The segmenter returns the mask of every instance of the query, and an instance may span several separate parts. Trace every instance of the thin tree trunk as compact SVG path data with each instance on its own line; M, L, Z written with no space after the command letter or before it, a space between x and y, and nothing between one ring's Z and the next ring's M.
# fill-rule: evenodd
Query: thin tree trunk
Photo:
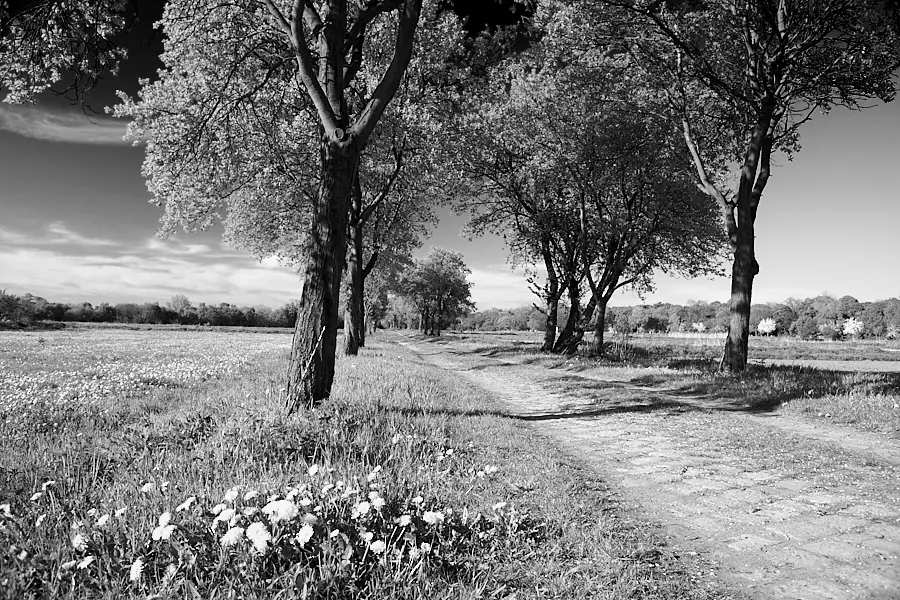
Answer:
M364 292L363 253L363 223L361 219L362 205L362 194L358 175L354 180L350 205L349 230L347 266L349 285L345 316L344 355L358 355L358 349L364 344Z
M553 353L571 355L575 353L583 337L583 330L580 326L581 317L580 296L577 283L573 281L569 283L568 289L569 293L570 307L569 313L566 324L558 337L553 349Z
M546 307L546 316L544 337L544 341L541 350L547 352L552 351L556 337L556 330L558 326L558 314L559 300L558 296L552 296L547 298Z
M337 345L338 307L342 272L346 254L346 240L348 209L353 181L358 164L358 153L352 145L340 145L325 138L321 146L321 162L322 168L319 191L314 207L314 221L310 240L289 365L286 404L290 413L302 406L316 406L329 396L334 378L335 353Z
M603 349L605 329L605 322L607 307L607 300L602 299L597 302L596 312L597 310L597 317L595 322L594 331L595 343L597 347L598 354L603 355Z

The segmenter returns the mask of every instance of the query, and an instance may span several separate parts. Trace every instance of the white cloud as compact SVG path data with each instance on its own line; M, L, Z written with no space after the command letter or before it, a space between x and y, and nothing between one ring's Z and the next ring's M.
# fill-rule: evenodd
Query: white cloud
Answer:
M126 123L121 120L99 115L88 116L73 107L72 111L62 112L35 105L14 105L0 104L0 129L15 133L23 136L46 141L102 145L131 145L123 139L126 129Z
M472 284L472 299L478 310L485 310L491 308L513 308L534 303L538 298L529 290L524 273L519 268L514 271L507 268L501 268L473 269L468 279Z
M233 256L230 260L204 264L193 257L128 254L113 256L90 254L80 256L66 255L52 250L31 248L0 248L0 264L4 265L0 287L19 293L31 292L52 301L135 302L163 301L175 294L185 294L197 302L279 306L300 294L300 282L296 275L285 269L267 268L249 259Z

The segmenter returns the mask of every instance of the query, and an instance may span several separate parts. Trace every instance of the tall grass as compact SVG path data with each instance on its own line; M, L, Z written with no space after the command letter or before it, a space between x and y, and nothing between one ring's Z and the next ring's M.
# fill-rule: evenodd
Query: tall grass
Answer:
M23 404L14 419L6 406L0 434L0 598L548 598L698 598L709 597L643 526L622 518L601 486L577 468L561 463L530 430L496 412L489 398L394 346L375 343L356 359L340 359L333 396L320 409L285 418L279 401L286 356L281 350L258 354L218 378L66 402L53 427L28 427L51 403Z

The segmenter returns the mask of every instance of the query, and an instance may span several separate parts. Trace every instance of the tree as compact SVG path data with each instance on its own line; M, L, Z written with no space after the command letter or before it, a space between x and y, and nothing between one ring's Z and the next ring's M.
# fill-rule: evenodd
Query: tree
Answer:
M361 156L379 120L398 89L411 58L423 0L374 0L358 3L337 0L277 2L272 0L220 3L213 0L169 0L161 22L166 39L162 60L165 66L157 83L144 82L138 103L126 98L116 114L132 118L131 136L148 140L144 172L157 201L166 203L167 219L191 227L208 225L231 196L293 198L301 204L306 186L315 185L309 217L309 233L304 244L303 281L289 369L286 400L290 410L319 403L330 394L334 373L341 275L345 260L349 206ZM392 56L384 70L360 88L365 93L352 97L348 91L367 60L379 55ZM393 40L376 44L368 34L380 21L395 22ZM301 166L312 160L318 165L313 182ZM292 192L283 173L294 174Z
M180 316L183 316L189 312L193 307L188 297L182 294L175 294L167 303L167 307L176 313Z
M762 335L771 335L777 331L777 325L775 319L771 317L768 317L760 320L756 328L757 332Z
M63 80L66 73L73 78L66 88L56 91L66 94L73 100L83 104L85 93L89 92L106 73L115 71L126 52L113 41L114 36L129 26L128 11L132 3L121 0L95 0L91 2L82 2L75 0L7 0L0 3L0 88L6 88L5 102L14 103L33 102L39 94Z
M434 246L425 258L416 260L413 269L405 277L404 292L413 302L418 310L421 330L427 334L440 335L442 329L452 324L472 305L469 299L471 285L465 277L471 272L465 264L461 254L443 249Z
M615 75L622 69L621 58L571 51L582 31L563 26L575 15L552 4L550 9L540 8L537 21L554 25L528 53L516 59L502 72L491 100L478 107L482 115L467 118L477 149L463 154L463 167L474 181L473 191L461 204L475 214L471 226L476 231L506 229L508 243L519 261L543 262L547 283L536 288L547 309L544 349L573 353L583 338L584 329L593 319L596 343L602 347L606 308L615 291L627 285L641 291L651 290L653 272L672 271L692 276L715 271L723 240L715 220L717 207L690 183L690 162L673 150L676 140L667 122L647 115L637 97ZM568 297L569 317L556 340L556 312L563 293Z
M654 72L675 123L680 129L697 174L698 184L720 207L733 254L730 321L722 365L732 372L744 371L747 361L752 282L759 269L755 254L755 223L760 200L769 180L773 154L780 151L789 158L798 149L799 129L817 111L826 112L836 105L860 110L862 100L875 97L888 102L896 96L892 75L900 63L900 51L896 31L897 5L876 0L831 0L825 3L812 2L717 0L702 3L624 2L605 0L639 16L631 50ZM731 161L739 164L735 188L730 192L716 174Z

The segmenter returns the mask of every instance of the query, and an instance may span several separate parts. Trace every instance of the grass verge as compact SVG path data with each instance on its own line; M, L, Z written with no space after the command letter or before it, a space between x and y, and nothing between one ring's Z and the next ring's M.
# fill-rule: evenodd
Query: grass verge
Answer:
M67 404L63 424L50 429L37 427L26 436L0 430L0 598L637 598L711 598L645 527L622 518L606 491L576 468L559 461L524 425L486 412L491 400L395 346L374 344L355 359L341 359L332 399L315 411L284 419L278 396L285 355L259 355L239 370L220 379L84 405ZM4 420L21 427L28 419Z

